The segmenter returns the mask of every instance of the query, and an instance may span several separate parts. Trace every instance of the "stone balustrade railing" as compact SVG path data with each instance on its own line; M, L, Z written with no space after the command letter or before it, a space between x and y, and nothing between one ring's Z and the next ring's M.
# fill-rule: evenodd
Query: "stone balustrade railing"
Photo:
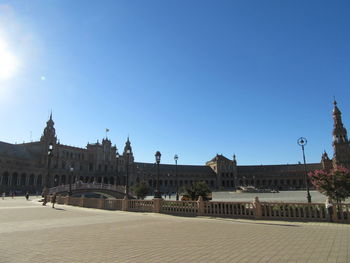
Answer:
M70 190L75 191L73 190L90 189L101 189L106 190L117 191L123 193L125 192L125 186L107 184L101 183L87 183L77 182L70 185L69 184L53 187L49 189L49 193L51 194L59 192L67 192Z
M172 214L177 215L194 216L198 214L198 203L195 201L168 201L162 200L160 210L161 213Z
M334 222L350 223L350 204L342 204L334 205L333 214L328 215L325 205L321 203L298 203L260 202L257 198L252 202L219 202L205 201L200 197L198 201L167 201L162 199L144 200L114 199L93 198L58 196L57 203L61 204L101 209L140 212L152 212L185 216L207 216L216 217L239 218L264 219L271 220L271 219L295 221L329 221L330 215Z

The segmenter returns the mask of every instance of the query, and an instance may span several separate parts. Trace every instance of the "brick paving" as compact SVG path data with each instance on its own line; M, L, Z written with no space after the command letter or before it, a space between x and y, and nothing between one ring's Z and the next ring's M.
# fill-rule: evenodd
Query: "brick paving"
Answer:
M52 263L103 262L150 262L155 263L162 262L238 262L243 263L284 262L291 263L308 262L323 263L321 262L344 263L350 262L350 225L325 223L307 223L279 221L263 221L209 218L204 217L190 218L148 213L136 213L116 211L108 211L59 205L54 209L49 206L44 207L36 201L27 201L22 198L0 200L0 263L48 262Z

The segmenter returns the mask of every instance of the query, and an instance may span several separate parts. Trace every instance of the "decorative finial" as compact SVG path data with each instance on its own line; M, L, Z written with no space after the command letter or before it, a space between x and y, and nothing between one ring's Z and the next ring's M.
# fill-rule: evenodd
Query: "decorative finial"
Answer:
M333 103L335 107L337 104L335 97L334 95L334 100Z

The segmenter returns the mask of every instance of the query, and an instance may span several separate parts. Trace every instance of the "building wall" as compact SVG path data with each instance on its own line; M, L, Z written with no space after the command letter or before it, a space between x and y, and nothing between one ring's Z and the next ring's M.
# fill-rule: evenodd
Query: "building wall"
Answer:
M85 148L81 148L60 144L57 140L52 117L51 115L40 141L16 145L0 142L0 191L42 192L44 179L48 173L48 145L53 143L53 155L51 160L49 182L50 187L77 181L115 184L124 185L126 180L127 167L129 176L129 185L131 186L141 181L145 181L154 189L157 178L156 168L155 164L135 162L129 137L122 153L117 160L117 147L112 145L110 140L106 138L99 142L88 144ZM193 182L204 181L214 190L231 190L238 186L251 185L262 188L287 189L303 189L305 185L305 177L304 166L300 164L290 165L238 166L235 157L229 159L222 155L217 155L204 165L176 165L161 164L159 175L161 192L174 192L177 184L180 187L190 186ZM323 168L321 163L308 164L308 171Z

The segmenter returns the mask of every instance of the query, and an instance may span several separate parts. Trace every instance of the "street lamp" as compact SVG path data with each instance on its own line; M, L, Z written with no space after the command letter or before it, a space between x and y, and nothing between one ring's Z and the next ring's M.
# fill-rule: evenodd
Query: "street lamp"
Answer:
M73 165L72 167L71 165L70 170L69 185L69 191L68 195L71 196L72 194L72 180L74 169Z
M179 201L179 197L178 186L178 177L177 168L177 164L178 158L179 158L177 154L176 153L174 157L175 163L175 167L176 183L176 200Z
M129 160L130 150L129 148L126 152L126 158L127 156L126 163L126 177L125 192L127 199L129 195Z
M48 147L48 153L47 157L48 159L47 176L46 175L45 180L43 192L44 198L43 205L46 205L47 201L47 196L49 191L48 190L50 183L50 171L51 161L53 154L53 145L51 142Z
M116 157L116 176L115 185L118 185L118 180L119 182L118 177L118 168L120 155L119 154L117 150Z
M161 194L159 188L159 167L161 156L161 154L158 150L155 155L156 162L157 166L157 176L156 189L155 193L154 198L161 198Z
M303 147L302 148L304 164L305 173L304 177L305 179L305 183L307 191L307 197L308 203L311 203L311 197L309 189L309 186L307 178L307 171L305 155L304 151L304 147L307 143L307 139L302 137L300 137L297 142L299 146Z

